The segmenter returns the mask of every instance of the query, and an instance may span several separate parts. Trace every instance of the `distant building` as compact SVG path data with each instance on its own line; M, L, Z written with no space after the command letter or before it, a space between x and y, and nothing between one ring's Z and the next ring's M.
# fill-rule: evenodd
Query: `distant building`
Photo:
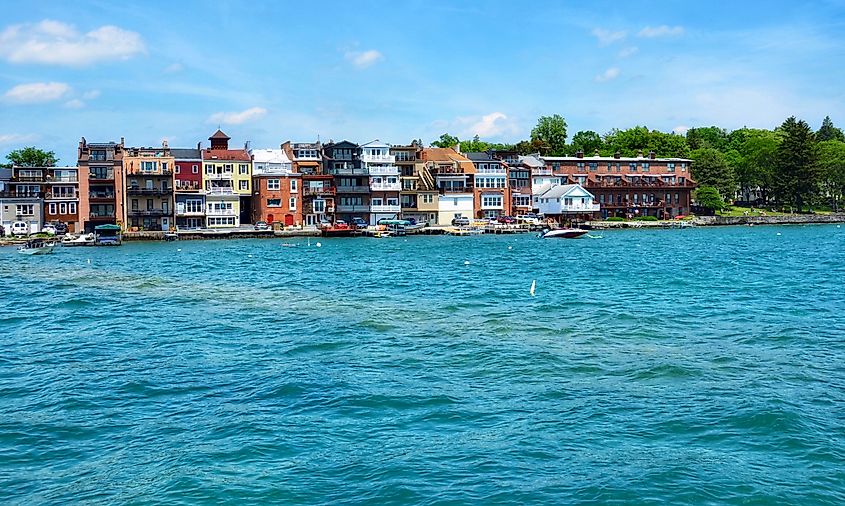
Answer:
M333 176L334 185L336 193L335 200L335 219L341 219L349 223L354 218L360 218L369 223L370 203L370 181L368 172L362 164L360 147L354 143L345 140L338 142L331 142L325 145L323 151L324 155L324 172Z
M469 152L464 155L472 161L475 167L475 173L473 177L474 207L474 218L497 218L510 215L511 211L510 189L508 185L508 170L506 164L501 160L494 158L489 152Z
M553 185L537 195L537 211L545 216L561 221L572 220L589 220L600 210L599 204L594 201L595 196L578 184L568 184L564 185Z
M145 230L168 230L176 224L174 216L174 189L175 183L174 174L175 160L166 141L159 147L126 147L123 159L125 200L122 207L124 212L122 220L125 227L137 228Z
M369 223L374 226L380 219L397 219L401 210L399 199L401 187L399 179L399 170L395 163L395 157L392 153L389 145L379 140L375 140L360 146L362 168L369 177L370 201Z
M119 143L88 143L83 136L78 145L78 170L80 202L78 211L82 229L87 233L93 232L95 226L105 224L117 224L124 214L123 168L124 142L122 137Z
M437 192L429 174L427 179L423 179L422 146L415 142L405 146L391 146L391 154L395 157L395 162L400 174L400 196L401 218L406 219L413 219L422 223L430 221L433 223L436 219L437 205L436 200Z
M251 158L246 149L229 149L229 137L219 129L209 138L210 148L202 150L203 176L203 188L205 192L206 210L206 227L211 228L233 228L249 222L251 218Z
M174 159L175 169L175 217L177 229L198 229L206 226L205 213L205 193L202 180L202 157L199 143L196 149L184 148L172 148L171 153Z
M473 219L475 211L473 186L474 180L475 168L472 161L451 148L441 148L432 147L423 149L422 156L424 164L423 171L426 179L430 178L437 192L437 202L436 225L450 225L454 218L463 217Z
M293 171L293 165L284 149L255 149L250 152L253 164L253 222L264 221L269 224L277 224L283 226L302 225L302 175Z

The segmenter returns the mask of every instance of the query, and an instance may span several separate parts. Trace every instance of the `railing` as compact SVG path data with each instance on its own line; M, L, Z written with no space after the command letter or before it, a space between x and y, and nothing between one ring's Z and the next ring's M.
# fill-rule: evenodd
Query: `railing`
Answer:
M337 212L370 212L370 206L362 204L351 205L337 204L336 206Z
M369 175L399 175L399 168L394 165L389 165L387 166L369 166Z
M551 168L532 168L531 171L531 175L534 176L549 176L553 175L553 172Z
M565 212L568 211L577 211L592 212L596 212L600 210L600 204L589 204L577 203L579 204L561 205L561 210Z
M206 216L214 217L215 216L234 216L238 214L234 209L208 209L206 212Z
M329 195L333 195L337 192L335 187L313 188L309 187L305 187L303 190L303 195L308 196Z
M102 155L98 154L97 154L90 154L88 159L90 160L88 161L106 161L112 159L107 157L107 155L103 154Z
M68 182L73 183L78 182L78 177L76 176L63 176L61 177L53 177L52 179L48 179L48 183L63 183Z
M488 168L486 169L478 169L477 174L493 175L497 175L506 176L508 171L504 168L500 168L492 169Z
M394 183L371 183L369 188L373 191L401 191L401 184L398 182Z
M159 209L149 209L145 210L130 210L128 213L129 216L163 216L171 214L169 210Z
M472 192L472 188L466 187L444 187L438 189L443 193L470 193Z
M206 192L210 195L229 196L233 196L237 195L233 188L229 187L212 187Z
M338 185L336 192L339 193L369 193L371 187L367 186L348 186Z
M149 188L131 187L127 189L128 195L155 195L168 194L173 192L173 188Z
M89 174L89 180L94 181L114 181L114 174L112 170L106 173L97 173L92 170Z
M45 182L46 180L45 176L13 176L12 179L13 182Z
M89 200L101 200L99 199L108 200L115 200L115 193L99 192L89 192Z
M202 211L186 211L183 205L180 209L177 205L176 215L181 217L188 216L188 217L193 216L204 216L206 212Z
M207 178L212 179L232 179L234 176L234 172L215 172L209 173L207 172L203 175Z
M0 192L0 196L6 197L17 198L42 198L43 193L39 191L3 191L5 192Z
M110 213L100 212L91 212L89 215L90 219L113 219L115 218L115 214L114 212Z
M45 194L45 199L51 200L68 199L76 199L79 195L77 190L72 192L63 192L57 193L49 192Z
M401 209L400 205L371 205L370 208L372 213L398 213Z
M328 172L333 175L369 175L369 172L367 168L357 167L345 167L341 168L330 168Z
M395 155L381 155L361 154L361 160L368 163L395 163Z

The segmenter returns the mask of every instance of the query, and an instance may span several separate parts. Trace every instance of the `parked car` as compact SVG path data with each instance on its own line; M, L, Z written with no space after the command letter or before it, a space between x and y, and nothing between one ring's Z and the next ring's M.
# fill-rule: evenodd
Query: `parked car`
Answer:
M369 225L366 221L359 217L353 217L352 220L352 225L353 225L357 228L365 228Z
M259 221L254 224L254 229L257 230L269 230L269 225L264 221Z
M531 225L536 225L540 224L540 220L536 216L532 216L529 214L525 214L527 215L520 215L516 217L516 221L521 221L527 223Z
M318 225L320 227L329 227L333 224L332 223L329 219L325 218L321 218Z
M466 226L470 225L470 219L466 217L455 217L452 221L452 225L455 226Z
M513 217L509 216L501 216L498 218L498 222L501 223L508 224L512 224L516 222L516 221Z
M17 221L12 224L11 234L17 236L28 235L30 230L29 225L25 222L21 221Z
M58 234L56 229L53 225L47 224L41 229L41 233L45 233L50 235L54 235Z
M335 223L334 228L339 229L346 229L350 228L348 224L343 220L336 220Z
M49 223L49 225L52 225L55 230L57 235L63 235L67 234L68 230L68 228L67 224L60 221L54 221Z

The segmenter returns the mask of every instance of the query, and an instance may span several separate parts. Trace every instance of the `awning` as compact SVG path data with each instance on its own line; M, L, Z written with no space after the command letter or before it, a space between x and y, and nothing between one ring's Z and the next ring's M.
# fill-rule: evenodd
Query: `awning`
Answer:
M105 225L101 225L95 226L95 230L99 231L106 230L113 231L117 231L121 230L121 227L117 225L111 224L103 224Z

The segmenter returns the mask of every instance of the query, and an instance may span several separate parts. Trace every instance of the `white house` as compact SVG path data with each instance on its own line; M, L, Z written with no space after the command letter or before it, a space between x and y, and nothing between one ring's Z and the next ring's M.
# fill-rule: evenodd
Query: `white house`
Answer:
M554 185L545 189L540 193L535 195L536 206L539 213L548 216L582 214L591 214L600 211L600 205L595 202L595 196L578 184L568 184L566 185Z
M471 221L474 216L474 199L472 193L450 193L438 196L438 204L437 225L451 225L454 218L461 217L469 218Z
M396 219L401 211L399 192L401 188L399 172L399 168L395 164L395 155L390 153L390 145L377 140L360 145L362 165L365 173L369 175L370 199L370 225L376 225L380 219Z
M254 149L249 152L253 162L253 175L257 176L264 175L287 175L292 173L292 163L287 154L283 149Z

